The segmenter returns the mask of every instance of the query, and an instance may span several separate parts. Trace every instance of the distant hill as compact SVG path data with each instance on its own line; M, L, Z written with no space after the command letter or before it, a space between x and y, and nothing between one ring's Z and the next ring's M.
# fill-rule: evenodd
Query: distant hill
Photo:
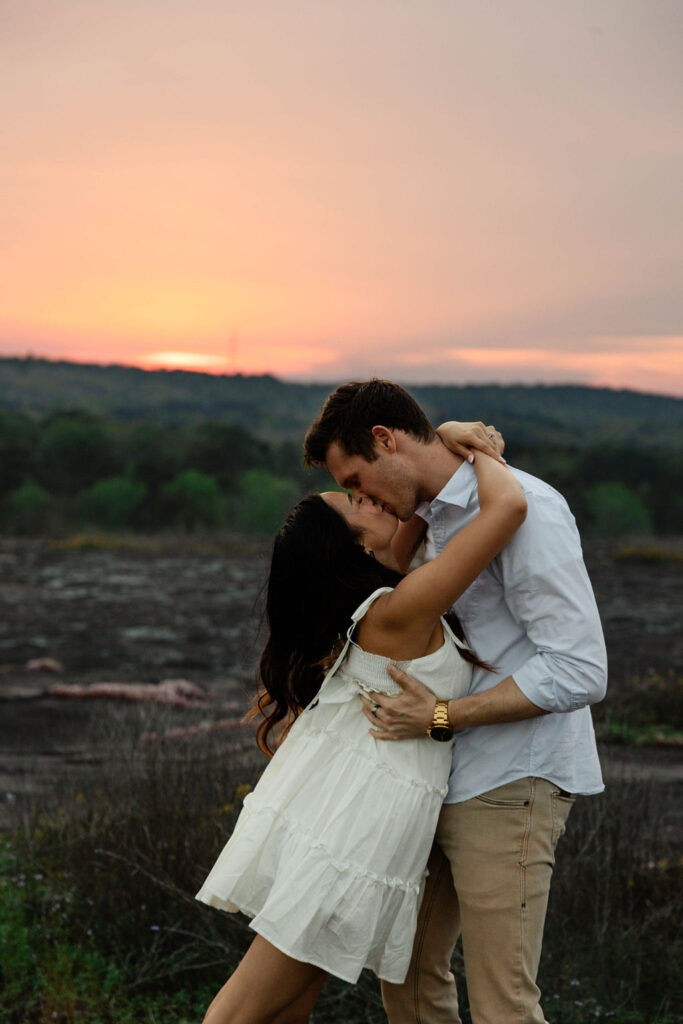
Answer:
M272 376L215 375L177 370L151 371L116 365L94 365L30 358L0 358L0 410L47 414L59 408L82 408L124 421L145 419L177 424L198 418L215 418L237 423L268 438L299 440L329 392L339 381L326 384L287 383ZM683 448L683 400L631 391L577 386L417 385L409 389L435 423L451 418L462 420L481 419L495 424L519 445L547 444L560 447L583 447L598 435L603 442L644 447Z

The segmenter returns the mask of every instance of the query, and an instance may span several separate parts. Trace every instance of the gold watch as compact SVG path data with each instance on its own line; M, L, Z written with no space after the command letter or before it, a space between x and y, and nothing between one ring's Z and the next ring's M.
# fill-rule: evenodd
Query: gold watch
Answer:
M433 718L431 723L427 730L428 735L434 740L444 742L453 739L454 731L449 723L448 708L448 699L437 699L434 710Z

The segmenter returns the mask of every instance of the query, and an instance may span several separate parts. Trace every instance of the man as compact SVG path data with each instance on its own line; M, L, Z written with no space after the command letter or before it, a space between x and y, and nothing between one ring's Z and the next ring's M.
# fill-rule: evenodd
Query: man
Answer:
M605 696L606 658L600 621L583 560L576 524L563 497L546 483L514 469L529 504L526 520L514 537L454 605L470 646L494 671L475 668L469 695L442 703L416 681L393 667L390 674L403 687L400 697L375 696L365 710L378 740L391 741L425 734L425 743L455 736L449 790L439 821L408 977L403 985L382 984L383 1000L390 1024L459 1024L457 996L449 961L459 934L462 938L468 992L473 1024L544 1024L536 980L555 848L576 795L599 793L603 788L589 705ZM476 480L467 447L451 441L448 424L439 430L458 453L447 448L410 395L394 383L376 380L343 385L330 395L305 439L305 462L326 467L341 487L384 505L402 520L416 548L427 523L425 558L433 558L478 510ZM492 444L496 429L486 428ZM484 428L474 424L472 437Z

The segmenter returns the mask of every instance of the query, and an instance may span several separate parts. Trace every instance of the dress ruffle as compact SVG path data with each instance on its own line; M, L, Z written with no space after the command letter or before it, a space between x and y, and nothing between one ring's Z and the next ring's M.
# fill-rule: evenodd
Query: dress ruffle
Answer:
M396 764L381 760L362 747L356 738L352 738L345 735L338 729L326 728L309 728L305 734L310 737L326 737L332 742L351 751L374 769L387 773L395 780L409 786L416 787L436 796L442 802L448 791L448 786L436 786L422 778L412 776L398 769Z
M300 823L274 808L266 807L254 811L244 808L233 853L228 844L196 897L203 902L228 912L241 911L252 918L252 928L289 956L329 969L334 963L334 974L346 981L356 983L362 969L367 966L384 979L398 984L404 979L411 953L406 951L406 936L413 936L426 872L425 868L411 880L380 875L349 860L341 860L328 845Z

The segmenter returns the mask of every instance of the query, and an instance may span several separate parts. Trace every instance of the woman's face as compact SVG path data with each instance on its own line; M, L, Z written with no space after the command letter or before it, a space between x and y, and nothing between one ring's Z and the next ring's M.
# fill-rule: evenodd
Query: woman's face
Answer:
M382 552L388 548L399 525L397 517L384 509L382 505L365 496L357 498L348 493L336 492L323 492L321 496L323 500L341 514L352 528L360 532L363 547L374 552L377 558L382 561Z

